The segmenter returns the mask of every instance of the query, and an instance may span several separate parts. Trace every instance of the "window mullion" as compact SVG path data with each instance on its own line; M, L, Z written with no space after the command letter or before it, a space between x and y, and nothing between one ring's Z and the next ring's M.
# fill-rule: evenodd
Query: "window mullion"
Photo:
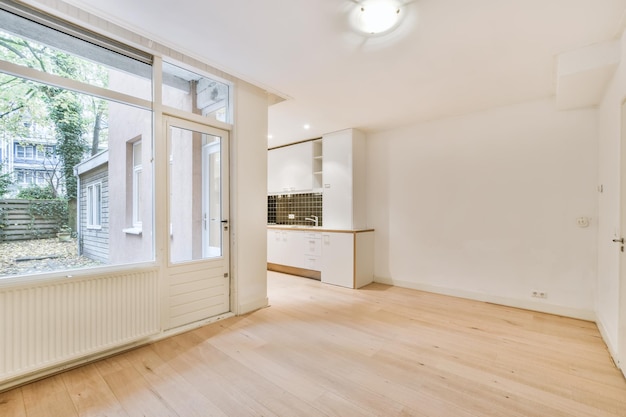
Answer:
M152 110L152 102L128 95L63 77L8 62L0 59L0 72L42 83L82 93L117 102L131 105L148 110Z

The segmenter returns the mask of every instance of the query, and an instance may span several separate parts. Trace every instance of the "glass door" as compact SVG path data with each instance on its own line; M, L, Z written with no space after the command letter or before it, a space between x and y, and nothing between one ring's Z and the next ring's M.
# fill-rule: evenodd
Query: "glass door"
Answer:
M230 311L230 305L228 200L228 132L204 125L166 116L165 125L167 136L168 173L167 177L169 206L168 211L169 233L168 240L169 314L169 328L184 325Z

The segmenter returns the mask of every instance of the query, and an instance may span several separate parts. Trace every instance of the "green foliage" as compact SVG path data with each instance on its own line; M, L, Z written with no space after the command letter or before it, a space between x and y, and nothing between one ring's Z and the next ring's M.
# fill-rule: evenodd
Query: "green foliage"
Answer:
M9 173L2 173L4 174L0 174L0 197L4 196L10 189L10 188L13 184L13 180L11 174Z
M49 140L54 138L57 142L56 153L59 163L50 163L44 166L51 185L60 189L57 184L64 183L67 198L75 198L77 194L74 166L90 153L94 154L98 152L100 144L107 141L106 123L108 108L106 101L85 95L31 81L10 75L0 73L0 135L4 134L9 138L18 139L26 143L38 135ZM106 88L109 82L107 69L103 66L34 42L0 32L0 58L27 67Z
M68 224L69 214L68 202L64 199L58 199L54 200L32 200L29 208L30 214L33 219L37 217L45 219L55 220L58 226L61 227Z
M83 109L76 93L66 90L62 90L54 88L48 88L48 96L47 100L50 118L56 126L57 144L56 152L62 164L62 171L65 178L66 194L69 198L76 198L77 194L77 180L73 173L74 166L81 162L88 149L85 139L83 137L85 130L85 123L82 117Z
M28 187L21 189L17 195L17 199L40 200L50 200L56 198L56 193L51 186L47 186L43 187L33 184Z
M8 222L6 217L7 213L10 209L8 209L4 207L0 207L0 231L8 226Z

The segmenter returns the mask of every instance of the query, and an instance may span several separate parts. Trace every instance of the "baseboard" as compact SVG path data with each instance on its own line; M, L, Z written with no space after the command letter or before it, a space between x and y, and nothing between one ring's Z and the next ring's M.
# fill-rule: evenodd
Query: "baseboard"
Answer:
M617 351L617 345L610 336L610 333L606 329L603 322L597 316L595 321L597 326L610 354L615 364L619 369L624 367L620 367L620 363L619 358ZM624 372L624 369L621 370Z
M463 298L529 310L595 322L596 318L595 312L591 310L572 308L551 304L497 296L488 294L431 285L380 277L375 277L375 282L390 285L439 294Z

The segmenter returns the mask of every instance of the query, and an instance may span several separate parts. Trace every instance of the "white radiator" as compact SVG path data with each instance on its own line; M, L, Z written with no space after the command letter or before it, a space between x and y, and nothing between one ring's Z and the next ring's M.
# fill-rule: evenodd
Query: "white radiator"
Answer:
M111 274L97 277L73 278L52 283L29 284L23 287L0 288L0 383L30 373L60 365L67 362L130 343L159 332L158 285L158 275L155 269L140 272Z

